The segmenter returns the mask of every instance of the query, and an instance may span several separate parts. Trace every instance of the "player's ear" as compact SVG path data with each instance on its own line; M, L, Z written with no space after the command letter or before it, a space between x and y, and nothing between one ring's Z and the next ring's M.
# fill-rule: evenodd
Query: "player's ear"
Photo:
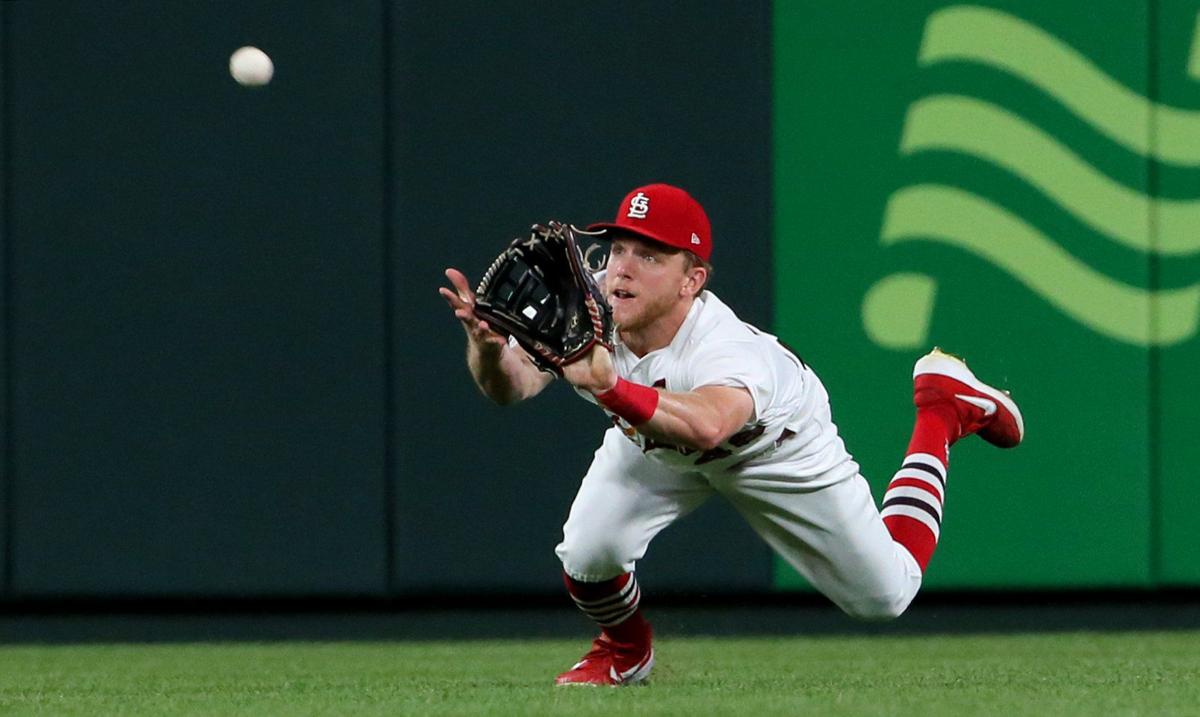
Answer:
M702 266L697 265L689 267L685 272L685 279L681 288L681 292L685 295L694 297L698 295L704 287L707 280L708 270Z

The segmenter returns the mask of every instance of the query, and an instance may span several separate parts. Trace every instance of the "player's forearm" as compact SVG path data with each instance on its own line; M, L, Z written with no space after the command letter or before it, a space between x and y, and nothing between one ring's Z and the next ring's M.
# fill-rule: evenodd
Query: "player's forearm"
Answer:
M710 401L694 393L683 393L658 390L659 396L658 403L650 420L635 427L638 431L653 441L702 450L709 450L720 445L732 434L732 430L727 431L719 412L713 409Z
M709 386L686 392L670 392L631 382L618 378L612 389L594 394L598 402L609 411L619 416L645 436L658 442L707 451L720 445L749 420L752 409L749 395L741 389Z
M473 342L468 342L467 355L468 367L475 382L484 395L500 405L506 405L518 402L538 393L544 384L538 380L538 371L531 366L518 353L507 347L490 345L482 347Z

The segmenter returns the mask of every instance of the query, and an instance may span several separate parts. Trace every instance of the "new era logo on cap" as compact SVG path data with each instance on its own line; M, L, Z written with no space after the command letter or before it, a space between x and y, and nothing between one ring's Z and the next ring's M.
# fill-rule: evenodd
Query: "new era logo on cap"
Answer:
M691 251L705 261L710 259L712 249L710 224L705 211L699 203L685 191L675 186L659 183L636 188L625 197L617 213L615 221L592 224L587 229L619 229L649 240L677 248Z

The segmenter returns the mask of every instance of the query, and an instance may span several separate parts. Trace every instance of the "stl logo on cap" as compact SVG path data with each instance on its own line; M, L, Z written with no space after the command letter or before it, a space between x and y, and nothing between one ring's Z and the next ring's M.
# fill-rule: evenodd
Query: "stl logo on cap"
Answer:
M630 218L645 219L649 208L649 199L644 192L639 192L631 199L629 211L626 215Z

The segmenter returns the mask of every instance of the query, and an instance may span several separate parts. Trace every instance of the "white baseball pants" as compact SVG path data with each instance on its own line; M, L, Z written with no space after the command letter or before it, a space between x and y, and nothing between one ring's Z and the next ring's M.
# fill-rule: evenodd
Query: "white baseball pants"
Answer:
M656 534L718 492L730 501L755 531L784 559L847 614L862 619L890 619L902 614L921 586L922 572L910 553L892 539L880 516L866 480L859 474L824 486L820 481L779 473L780 467L762 466L740 474L707 476L697 472L681 473L653 461L615 428L607 431L574 501L564 528L564 539L555 549L568 575L580 581L603 581L632 570Z

